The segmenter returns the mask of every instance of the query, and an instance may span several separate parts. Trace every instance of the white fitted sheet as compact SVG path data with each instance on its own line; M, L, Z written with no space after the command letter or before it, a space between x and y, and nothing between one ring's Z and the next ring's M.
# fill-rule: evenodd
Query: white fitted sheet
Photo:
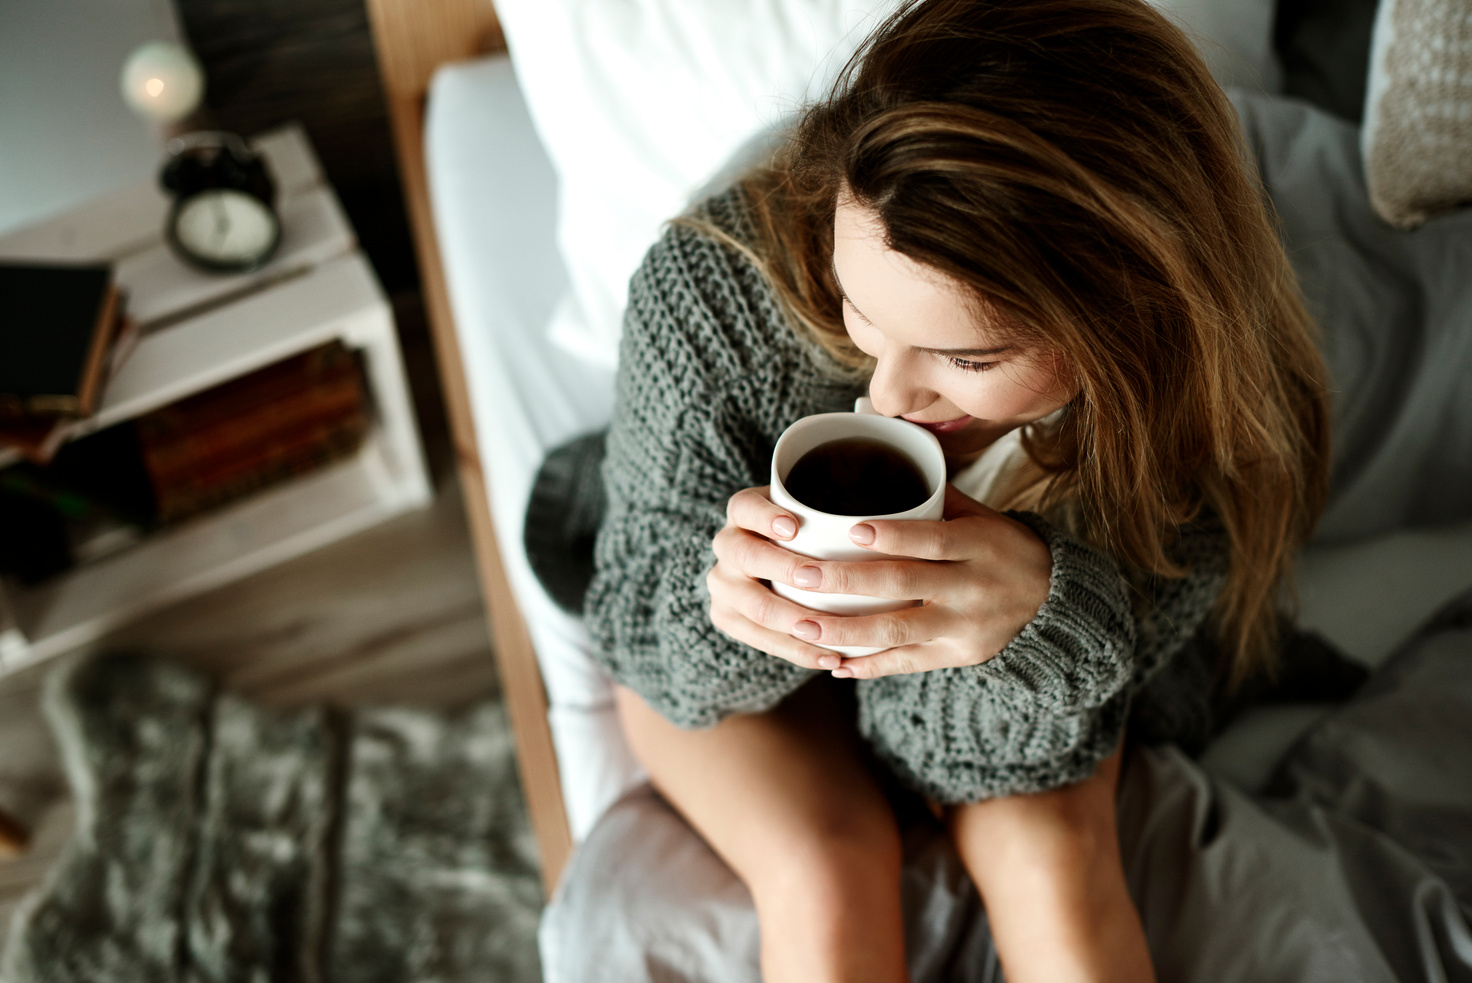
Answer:
M612 411L613 373L571 356L549 342L545 326L569 287L555 243L556 178L527 115L508 57L494 56L442 68L433 79L427 113L425 143L431 200L498 542L511 587L535 645L549 700L549 714L571 834L580 841L606 806L642 777L616 725L610 683L588 656L588 638L580 621L559 609L536 581L522 547L523 519L534 477L546 452L571 438L605 426Z

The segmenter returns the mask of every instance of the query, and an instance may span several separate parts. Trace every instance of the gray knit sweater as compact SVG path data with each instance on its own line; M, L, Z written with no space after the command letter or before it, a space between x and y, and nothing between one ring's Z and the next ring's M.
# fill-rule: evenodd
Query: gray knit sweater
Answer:
M675 226L651 250L632 281L604 472L608 506L596 545L596 573L586 598L585 615L604 668L673 723L684 728L709 727L729 714L770 709L814 674L737 642L711 625L705 577L715 562L711 541L724 524L726 502L738 489L767 484L771 452L780 433L802 415L848 409L863 387L845 381L828 355L794 334L760 273L737 252L690 228ZM1132 694L1196 632L1223 583L1227 554L1219 529L1187 528L1176 551L1192 572L1184 579L1148 585L1154 596L1143 618L1133 615L1130 593L1115 561L1031 513L1017 514L1047 542L1054 560L1049 595L1037 615L999 655L981 665L858 682L859 727L880 757L913 789L942 802L960 802L1049 788L1083 779L1118 743ZM706 201L706 215L748 242L751 230L739 191Z

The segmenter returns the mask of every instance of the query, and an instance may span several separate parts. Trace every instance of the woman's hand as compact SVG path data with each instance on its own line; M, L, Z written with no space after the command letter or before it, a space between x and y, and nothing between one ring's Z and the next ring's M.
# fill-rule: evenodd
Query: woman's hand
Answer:
M830 670L839 668L841 659L835 652L812 645L793 635L793 625L820 614L780 597L761 581L775 580L803 588L814 574L798 572L811 569L817 562L783 548L772 541L793 539L798 529L796 518L770 501L768 485L739 491L728 500L726 524L712 543L718 562L707 576L712 624L729 636L758 650L808 668Z
M833 669L838 677L867 678L977 664L994 657L1033 618L1047 597L1052 567L1049 549L1030 529L947 486L944 521L875 521L856 524L850 538L863 547L899 558L859 562L812 560L787 551L766 537L788 540L797 528L791 516L771 503L764 488L739 492L728 505L728 522L714 543L718 561L710 576L713 622L725 632L761 650L811 668ZM848 616L816 612L780 598L760 582L775 579L808 590L923 601L922 605L874 615ZM874 655L843 659L817 645L886 647Z

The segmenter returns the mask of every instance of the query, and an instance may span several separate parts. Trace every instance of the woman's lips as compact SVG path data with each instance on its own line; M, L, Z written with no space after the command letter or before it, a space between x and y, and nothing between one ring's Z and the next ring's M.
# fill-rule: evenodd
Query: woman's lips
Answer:
M951 420L929 423L906 419L910 422L922 427L937 435L949 434L961 429L974 419L969 416L962 416Z

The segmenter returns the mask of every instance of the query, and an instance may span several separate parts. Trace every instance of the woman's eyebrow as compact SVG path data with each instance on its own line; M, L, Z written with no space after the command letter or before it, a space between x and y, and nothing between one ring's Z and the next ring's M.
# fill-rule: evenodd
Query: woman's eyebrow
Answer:
M988 357L1005 353L1013 349L1011 344L991 348L945 349L910 346L912 351L927 354L965 358ZM830 261L830 272L841 295L849 304L858 316L867 323L872 323L857 307L845 291L836 271L836 263Z
M911 346L911 350L922 353L964 358L993 356L1005 353L1012 349L1013 345L1003 345L998 347L988 348L954 349L942 349Z
M841 296L853 309L860 319L867 323L872 324L847 294L838 276L836 269L836 260L830 258L830 272L839 291Z

